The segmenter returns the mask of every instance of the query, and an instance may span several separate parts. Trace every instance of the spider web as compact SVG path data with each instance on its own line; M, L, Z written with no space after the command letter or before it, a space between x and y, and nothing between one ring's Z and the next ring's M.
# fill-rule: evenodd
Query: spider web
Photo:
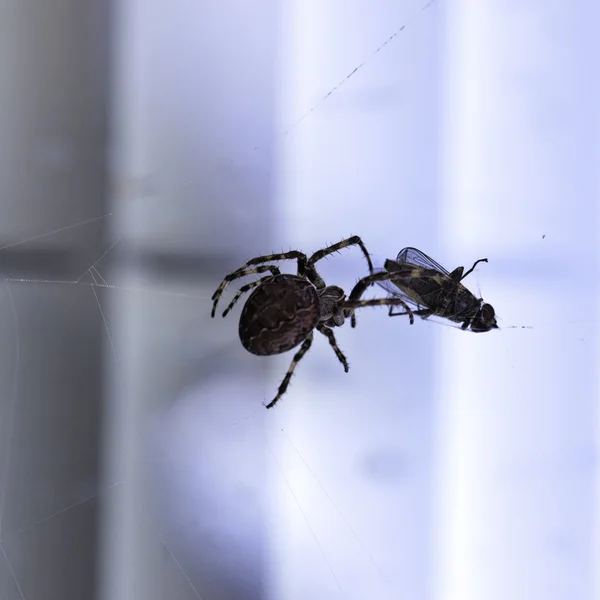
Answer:
M268 412L259 405L276 387L291 356L277 357L264 385L265 398L256 386L245 406L257 405L239 414L239 406L222 402L207 407L211 416L225 439L258 435L268 457L273 479L278 481L277 501L285 506L282 522L291 518L285 533L295 539L315 561L307 567L311 573L319 573L327 583L323 597L357 598L361 597L394 598L402 591L400 578L394 577L394 563L378 546L377 538L370 530L387 521L394 508L377 504L382 497L366 491L362 500L374 498L372 513L358 517L355 501L343 496L338 474L328 467L346 462L342 459L328 464L321 462L312 447L311 435L327 436L336 428L357 432L363 424L357 423L343 406L350 383L339 384L343 374L330 381L307 382L308 370L301 364L283 401L284 408ZM104 328L108 351L114 370L114 384L124 395L129 389L122 364L130 366L132 359L115 339L124 325L111 323L106 307L117 293L122 299L147 295L149 303L165 303L175 313L184 313L191 324L189 332L176 331L166 340L184 339L194 350L193 336L202 333L195 327L199 313L210 313L212 285L147 281L124 281L109 268L111 257L123 242L123 236L116 236L82 273L73 279L64 280L24 277L14 274L5 279L2 306L10 315L14 348L11 378L10 402L2 415L8 436L2 448L5 463L0 500L0 532L5 510L7 481L14 475L11 452L20 393L22 363L21 330L23 325L14 291L24 285L42 291L51 286L89 290L89 302L95 306ZM196 597L208 600L214 595L202 585L205 574L198 575L189 564L189 542L173 542L164 532L164 524L157 522L153 508L142 502L142 511L171 560L180 572ZM358 75L405 30L408 20L382 42L377 48L279 135L286 141L313 116L350 80ZM10 534L13 539L126 485L128 473L120 473L100 490L95 490ZM189 420L189 428L206 417L206 406L199 409L194 400L196 393L185 388L178 397L173 408L157 410L156 420L170 420L171 425ZM0 251L76 230L86 230L116 217L115 213L106 213L62 226L0 247ZM371 456L362 468L383 479L395 480L399 472L412 469L394 456ZM316 398L335 397L331 404L340 413L332 414L318 407L312 415L318 423L305 423L306 413L293 403L301 403L304 397ZM324 373L328 379L337 367L325 343L323 348L312 350L306 359L333 363L333 368L317 367L317 375ZM593 320L569 319L569 341L587 344L585 331ZM235 383L216 381L212 394L220 399L237 394ZM362 339L372 341L375 356L377 336L371 333L372 317L366 314L360 321ZM0 547L22 599L28 600L4 547L5 538L0 538ZM352 342L345 331L338 336L351 359L359 354L358 342ZM237 312L227 319L203 325L221 330L235 330ZM157 441L156 448L168 455L168 443L175 444L175 433ZM224 357L229 357L229 339L216 341ZM290 584L303 588L302 574L297 574ZM290 589L279 580L274 588L290 594ZM349 447L361 441L351 435L343 443ZM344 446L337 451L348 458L353 449ZM335 267L327 264L323 272L335 273ZM362 389L364 398L369 398L367 381ZM419 8L420 14L433 4L433 0ZM194 434L183 427L182 439ZM173 362L191 360L180 355ZM415 561L412 565L418 570L424 568ZM425 580L428 574L421 571L418 575ZM393 493L389 497L395 502L399 496ZM141 193L134 183L134 196ZM391 436L391 431L383 431L383 437ZM371 375L379 369L366 369ZM404 554L400 560L411 561Z

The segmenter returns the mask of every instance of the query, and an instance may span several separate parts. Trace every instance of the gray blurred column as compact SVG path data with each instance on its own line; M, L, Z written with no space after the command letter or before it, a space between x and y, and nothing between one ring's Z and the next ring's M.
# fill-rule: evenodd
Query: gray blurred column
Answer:
M110 273L110 282L120 287L109 294L107 318L112 343L104 347L110 395L105 425L106 485L113 485L103 516L102 598L114 600L180 598L262 598L263 544L263 444L254 420L244 420L256 407L256 398L262 398L262 363L251 363L237 338L237 314L226 320L210 318L210 297L223 275L268 247L272 206L271 184L277 15L275 2L241 2L201 3L178 0L167 7L156 2L120 2L115 17L116 42L114 82L113 224L112 235L118 264Z
M62 0L50 2L20 2L8 0L0 8L0 209L0 268L3 278L0 293L0 591L1 600L44 599L78 600L93 597L96 581L97 504L102 386L101 344L103 331L101 317L89 286L25 283L19 279L76 281L102 251L106 209L109 54L109 3Z

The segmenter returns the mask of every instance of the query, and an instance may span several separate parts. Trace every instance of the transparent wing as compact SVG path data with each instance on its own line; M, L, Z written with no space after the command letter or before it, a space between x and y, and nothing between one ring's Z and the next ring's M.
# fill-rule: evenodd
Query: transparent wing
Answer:
M395 261L402 265L412 265L441 273L449 276L449 272L428 256L416 248L408 247L400 251ZM388 281L382 281L377 284L387 291L392 296L400 298L418 309L427 308L420 297L417 296L407 288L403 288L395 283ZM386 269L376 269L376 271L383 271Z
M393 296L408 300L408 297L394 284L388 281L378 281L377 284L381 287L386 290L387 293ZM375 272L379 272L383 271L383 269L375 269Z
M426 268L435 270L446 275L450 273L435 261L416 248L408 247L400 251L397 257L396 262L403 264L411 264Z
M376 282L381 287L391 296L400 298L410 305L418 310L428 308L421 302L419 302L420 299L409 294L396 284L390 281L385 280ZM382 268L375 268L374 272L383 272L386 270Z
M409 295L396 285L389 281L375 282L391 296L400 298L406 302L411 307L415 310L423 310L428 308L427 306L419 302L418 298L416 299ZM461 329L460 324L451 322L444 318L434 315L430 315L429 317L421 317L428 322L433 322L437 324L456 329ZM385 269L377 268L373 271L378 272L385 271ZM429 264L427 268L433 268ZM469 329L468 331L472 333Z

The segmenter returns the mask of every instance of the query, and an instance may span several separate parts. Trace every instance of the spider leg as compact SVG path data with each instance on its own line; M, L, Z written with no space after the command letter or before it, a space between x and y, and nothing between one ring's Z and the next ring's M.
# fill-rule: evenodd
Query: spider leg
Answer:
M482 259L477 260L469 270L461 276L459 280L461 280L465 278L474 270L476 265L481 262L488 262L488 259L486 258Z
M411 311L416 315L420 316L425 319L435 313L433 310L427 309L419 309L421 310ZM388 315L391 317L396 316L406 315L407 313L406 311L400 312L393 312L394 308L391 304Z
M361 296L370 286L379 281L394 281L394 277L403 278L407 274L402 270L402 275L387 271L381 271L367 276L358 281L355 285L347 300L343 304L346 308L354 309L363 306L374 306L378 305L399 306L403 306L410 319L412 325L414 322L413 312L407 304L399 298L395 297L388 298L371 301L365 301L361 300ZM356 318L352 312L351 323L352 328L356 326Z
M351 236L351 237L329 246L314 253L308 260L306 264L306 275L311 282L319 289L325 287L325 283L316 270L315 263L327 256L347 247L358 245L362 251L367 261L370 273L373 273L373 265L369 254L363 242L359 236Z
M325 257L349 246L358 245L361 249L368 263L370 273L373 273L373 265L369 254L363 242L359 236L351 236L351 237L343 240L324 249L319 250L310 257L307 264L313 266L318 261Z
M213 301L213 307L211 312L211 316L214 317L217 304L227 285L234 280L251 274L262 273L269 271L274 275L279 275L280 273L278 267L271 265L264 265L252 268L248 268L246 264L242 268L226 276L211 298Z
M353 309L370 306L396 306L401 305L405 310L407 315L409 316L410 324L414 324L414 313L406 303L402 299L395 297L389 297L387 298L382 298L366 300L347 300L341 303L345 307Z
M359 280L354 287L348 298L349 301L354 301L359 300L364 292L373 284L379 281L391 281L393 282L395 274L388 271L381 271L367 276Z
M248 291L259 285L267 279L270 279L272 276L281 274L278 268L273 266L269 266L271 267L262 269L259 267L255 272L263 272L267 270L270 270L272 274L271 276L266 276L242 286L238 291L228 306L223 313L221 317L225 317L233 307L241 296Z
M276 396L270 403L266 405L267 409L273 408L278 401L287 389L296 366L311 346L313 339L313 332L311 331L308 337L307 337L298 351L294 356L286 374L278 389L278 392Z
M339 348L336 341L335 336L332 330L324 325L320 323L316 326L317 330L328 338L329 342L335 353L338 359L342 364L346 373L349 371L349 366L347 360L345 356Z
M298 269L304 268L307 258L303 252L293 250L286 252L278 253L256 257L250 260L239 269L233 273L237 273L248 268L249 267L263 263L284 260L291 260L296 259L298 262Z

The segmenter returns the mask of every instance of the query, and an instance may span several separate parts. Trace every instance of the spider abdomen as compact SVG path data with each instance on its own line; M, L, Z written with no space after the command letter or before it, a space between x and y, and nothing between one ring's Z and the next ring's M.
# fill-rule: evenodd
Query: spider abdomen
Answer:
M239 324L239 337L244 348L254 355L264 356L278 354L288 351L304 341L320 320L320 303L316 288L307 280L297 275L281 274L267 279L255 289L246 302L242 311Z

